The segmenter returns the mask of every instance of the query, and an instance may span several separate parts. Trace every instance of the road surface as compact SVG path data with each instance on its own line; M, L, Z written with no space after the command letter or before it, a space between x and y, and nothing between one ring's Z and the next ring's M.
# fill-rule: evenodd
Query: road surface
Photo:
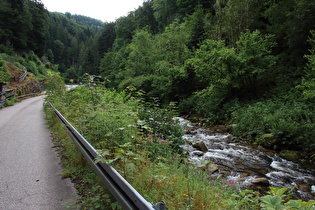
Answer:
M74 203L77 195L73 185L68 179L61 179L60 175L62 170L59 159L52 143L49 129L44 120L43 103L43 96L36 97L27 99L11 107L7 107L0 110L0 210L27 210L64 209Z

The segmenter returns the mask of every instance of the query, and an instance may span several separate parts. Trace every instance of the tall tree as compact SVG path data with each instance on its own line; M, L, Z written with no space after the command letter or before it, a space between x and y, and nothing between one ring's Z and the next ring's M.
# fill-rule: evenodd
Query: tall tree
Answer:
M154 0L153 7L154 11L155 11L154 15L159 24L162 29L171 23L177 18L181 17L180 16L178 12L177 1L175 0Z
M134 12L135 16L135 22L137 29L141 29L145 27L148 27L153 34L159 33L158 32L158 23L156 19L155 19L153 7L154 1L152 0L147 1L143 2L143 5L141 6Z
M28 36L28 47L32 50L38 55L41 56L43 55L45 51L46 39L47 27L47 23L48 13L43 4L39 1L31 1L28 3L28 7L31 14L31 19L32 29L29 31Z
M238 39L241 32L245 32L247 28L250 29L250 27L257 18L258 20L261 5L258 1L254 0L228 0L225 7L222 10L222 21L223 25L222 29L224 34L228 41L234 47Z
M288 65L292 67L299 67L304 65L306 61L303 56L308 53L308 49L310 49L310 45L307 41L310 35L310 31L315 29L315 2L312 0L280 0L278 1L270 1L269 7L266 13L267 18L270 23L268 26L268 32L275 35L276 40L278 44L277 53L282 55L282 64L287 66ZM303 74L303 68L300 68L301 71L297 72L293 73L299 75Z
M5 0L1 1L0 14L0 27L4 33L2 33L3 38L2 39L3 43L8 42L13 45L16 50L27 50L28 32L31 30L31 15L28 10L26 2L23 0Z
M113 22L109 23L105 23L104 27L98 40L99 52L100 55L104 55L103 54L111 51L115 40L116 39L116 35L115 26L116 24Z

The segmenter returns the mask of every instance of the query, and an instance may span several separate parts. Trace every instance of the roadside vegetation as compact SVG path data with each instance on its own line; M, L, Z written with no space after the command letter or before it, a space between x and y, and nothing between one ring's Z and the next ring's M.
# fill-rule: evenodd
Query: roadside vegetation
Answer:
M132 87L128 87L125 91L119 92L94 85L80 86L73 90L66 92L61 76L54 76L46 85L48 95L45 99L54 105L98 151L101 156L95 160L109 163L148 201L154 204L164 200L168 209L294 209L312 209L313 202L304 202L300 200L290 200L290 192L287 188L279 189L272 188L268 195L261 195L257 192L250 190L239 190L236 184L225 179L215 180L209 180L206 168L207 162L197 167L187 161L187 155L179 147L183 142L182 138L183 130L174 118L178 113L177 107L172 103L165 107L161 107L156 99L144 100L145 94L137 91ZM111 196L84 159L77 150L74 144L54 115L50 107L46 104L45 108L48 122L52 128L55 144L59 149L65 169L62 175L65 178L71 178L79 192L80 196L77 205L84 209L102 209L107 208L120 209L119 205Z

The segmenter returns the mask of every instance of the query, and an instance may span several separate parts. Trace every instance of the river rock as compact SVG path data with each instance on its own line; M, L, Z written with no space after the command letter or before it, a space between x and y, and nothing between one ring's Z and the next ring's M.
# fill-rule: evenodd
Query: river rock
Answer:
M266 151L266 150L263 146L259 145L258 145L257 149L261 150L262 151Z
M203 156L204 154L204 152L200 151L194 151L190 154L193 156Z
M199 150L205 152L209 151L208 150L208 149L204 142L202 141L198 141L200 142L193 143L193 147L194 147Z
M207 169L209 174L213 174L215 172L219 170L218 166L214 164L209 163L208 165L207 163Z
M260 178L257 178L253 180L250 181L252 184L265 186L269 186L269 184L270 184L268 179L266 178L262 178L264 177Z
M239 176L240 179L250 176L250 173L247 172L242 174Z
M297 186L299 190L304 191L302 192L307 192L311 191L311 186L309 184L303 183L302 184L298 184L298 186Z
M192 145L194 144L190 141L186 141L186 144L188 145Z

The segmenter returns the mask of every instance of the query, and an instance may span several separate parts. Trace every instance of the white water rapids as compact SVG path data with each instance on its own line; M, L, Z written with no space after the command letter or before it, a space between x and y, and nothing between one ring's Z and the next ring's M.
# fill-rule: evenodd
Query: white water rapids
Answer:
M209 173L209 177L213 179L222 179L224 182L235 185L242 189L253 189L258 190L267 189L268 186L275 187L284 187L291 188L295 186L294 194L297 198L305 200L315 200L315 170L304 168L300 164L280 158L276 153L268 151L262 148L258 148L244 143L235 143L232 141L234 137L230 134L223 134L212 130L196 127L186 120L182 118L178 118L186 133L183 137L186 141L185 145L180 146L185 150L189 152L189 156L188 160L194 164L201 165L206 162L212 165L212 169Z

